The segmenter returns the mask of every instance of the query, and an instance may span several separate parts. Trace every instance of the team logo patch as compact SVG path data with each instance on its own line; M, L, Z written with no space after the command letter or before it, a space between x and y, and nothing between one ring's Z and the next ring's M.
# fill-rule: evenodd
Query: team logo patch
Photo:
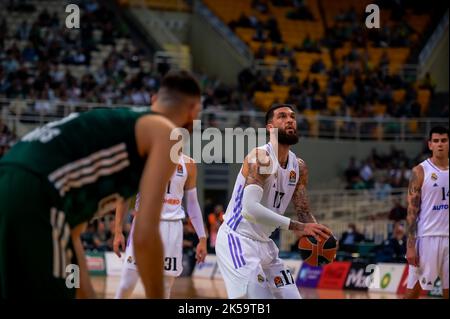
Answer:
M424 276L422 279L422 284L426 285L424 284L426 284L426 279Z
M431 179L434 181L435 181L439 178L438 177L436 173L432 173L431 175Z
M177 175L182 175L183 173L183 166L180 164L178 164L177 167Z
M274 283L277 288L284 286L284 284L281 278L282 277L276 276L274 279Z
M265 280L265 278L260 274L258 274L257 277L257 279L259 283L263 283Z
M296 180L296 172L293 170L291 170L289 176L289 183L290 185L295 184Z
M131 264L132 262L133 264L133 260L132 256L129 256L127 259L127 263Z

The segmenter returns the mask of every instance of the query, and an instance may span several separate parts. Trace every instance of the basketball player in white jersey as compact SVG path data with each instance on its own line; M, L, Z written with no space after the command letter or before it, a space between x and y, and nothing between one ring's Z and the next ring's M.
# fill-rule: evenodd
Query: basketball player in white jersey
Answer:
M332 233L327 227L317 224L309 209L306 191L308 172L305 162L290 151L290 146L298 142L296 118L293 106L284 104L272 106L266 114L266 126L270 133L270 143L255 149L246 157L237 178L231 199L224 217L224 221L219 230L216 245L216 251L219 268L224 279L229 298L258 298L265 299L280 298L293 299L302 298L292 276L278 256L279 251L276 245L269 237L276 228L293 230L298 236L312 235L318 240L327 238ZM299 221L282 216L292 198ZM278 129L278 140L276 136L274 129Z
M406 257L409 264L409 269L406 298L418 298L422 290L432 290L437 276L441 280L444 298L448 299L449 279L449 156L449 138L448 129L444 127L434 127L430 132L428 144L432 156L413 168L412 175L408 190L408 210L407 214L408 230L407 253Z
M194 160L186 155L182 154L175 171L168 183L161 214L160 231L164 249L164 282L165 298L170 298L171 289L175 280L182 272L182 261L183 227L182 220L186 217L182 204L183 197L185 196L187 212L199 239L199 242L196 248L196 258L198 263L203 262L207 254L206 247L206 237L202 215L197 197L196 183L197 169ZM115 298L130 298L139 278L138 274L133 250L132 235L134 228L134 219L128 239L125 254L125 260L123 265L120 284L116 292ZM120 257L120 246L124 247L125 241L122 230L123 218L127 208L127 204L124 203L116 208L116 224L114 240L114 251ZM136 198L135 212L139 211L139 193Z

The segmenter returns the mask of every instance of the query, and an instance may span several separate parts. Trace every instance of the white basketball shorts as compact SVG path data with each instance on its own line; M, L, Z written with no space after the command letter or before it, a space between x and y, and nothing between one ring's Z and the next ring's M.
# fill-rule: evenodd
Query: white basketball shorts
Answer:
M432 290L438 276L441 280L443 290L449 288L449 237L445 236L427 236L425 237L419 237L416 242L417 252L419 256L419 267L409 265L409 269L407 287L408 289L412 289L418 280L423 290Z
M164 275L167 276L177 277L181 274L183 269L182 262L183 227L182 220L169 221L167 220L161 220L160 225L160 232L162 240L164 252ZM134 220L128 239L125 254L125 266L131 269L137 270L133 248L132 240L134 228Z
M283 261L278 257L279 249L273 241L265 242L258 241L241 235L229 228L226 224L222 224L218 232L216 244L216 252L218 264L225 283L227 293L229 298L301 298L293 277L288 268L284 266ZM262 292L249 293L249 285L251 285L251 291L259 290Z

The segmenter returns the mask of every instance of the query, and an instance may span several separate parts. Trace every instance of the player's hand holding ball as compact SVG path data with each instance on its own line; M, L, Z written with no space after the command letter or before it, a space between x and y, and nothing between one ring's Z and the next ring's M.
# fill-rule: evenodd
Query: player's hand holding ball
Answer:
M338 246L338 243L336 239L333 235L330 229L323 225L312 223L307 223L303 224L296 221L293 230L300 238L298 246L302 259L308 264L312 266L321 266L330 263L335 259Z

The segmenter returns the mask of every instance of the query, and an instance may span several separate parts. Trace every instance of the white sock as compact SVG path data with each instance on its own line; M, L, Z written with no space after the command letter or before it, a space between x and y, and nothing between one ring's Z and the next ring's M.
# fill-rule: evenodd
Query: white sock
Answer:
M165 299L170 299L171 291L172 288L175 280L175 277L171 276L164 276L164 281L165 295Z
M134 289L135 288L139 278L138 271L133 269L130 269L124 266L122 270L119 286L116 292L115 299L126 299L130 298Z

